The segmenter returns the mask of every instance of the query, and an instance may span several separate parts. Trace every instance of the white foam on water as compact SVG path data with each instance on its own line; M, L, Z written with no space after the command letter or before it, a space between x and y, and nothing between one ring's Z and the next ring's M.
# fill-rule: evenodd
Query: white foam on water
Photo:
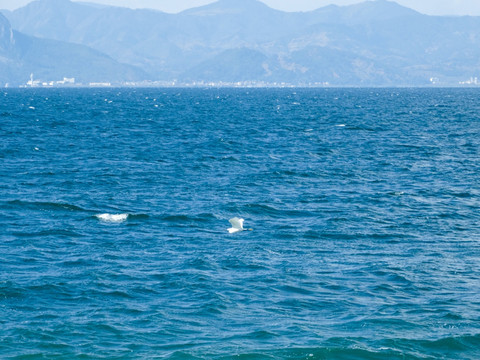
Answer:
M95 216L100 220L105 222L109 222L118 223L126 221L129 215L130 214L110 214L106 213L104 214L100 214Z

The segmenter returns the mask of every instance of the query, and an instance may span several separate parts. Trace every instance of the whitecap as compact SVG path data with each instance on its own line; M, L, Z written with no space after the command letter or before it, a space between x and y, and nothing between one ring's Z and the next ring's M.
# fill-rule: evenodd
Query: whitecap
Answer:
M100 214L95 216L100 220L106 222L113 222L117 223L126 221L129 215L130 214L110 214L106 213L104 214Z

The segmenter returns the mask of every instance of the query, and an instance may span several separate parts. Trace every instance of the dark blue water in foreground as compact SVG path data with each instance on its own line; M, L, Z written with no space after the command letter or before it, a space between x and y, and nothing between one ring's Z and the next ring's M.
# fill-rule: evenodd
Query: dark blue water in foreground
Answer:
M480 91L472 89L389 89L245 90L211 89L12 90L0 91L0 359L480 359ZM229 218L240 216L252 230L229 235ZM117 219L99 218L99 214L120 215Z

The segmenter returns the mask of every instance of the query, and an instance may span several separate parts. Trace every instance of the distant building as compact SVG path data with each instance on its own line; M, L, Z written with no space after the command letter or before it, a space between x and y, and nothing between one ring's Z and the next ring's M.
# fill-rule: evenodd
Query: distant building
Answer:
M64 77L63 80L57 81L44 81L36 80L34 79L34 75L33 72L30 76L30 80L25 84L27 85L23 85L20 87L45 87L66 86L76 86L75 78L70 78Z
M27 86L33 87L37 87L41 85L41 84L40 80L34 80L34 76L33 73L31 73L30 78L31 79L27 82Z
M63 80L55 82L57 83L55 84L62 85L74 85L75 83L75 78L68 78L64 77Z
M472 77L468 80L459 82L460 85L477 85L479 84L478 79L477 77Z
M88 84L90 85L88 86L93 87L111 87L111 83L109 82L92 82Z

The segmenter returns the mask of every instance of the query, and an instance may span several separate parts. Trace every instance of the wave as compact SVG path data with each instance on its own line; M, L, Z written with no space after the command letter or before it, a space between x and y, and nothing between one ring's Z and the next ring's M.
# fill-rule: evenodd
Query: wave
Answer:
M6 201L6 207L19 207L24 209L35 210L45 210L81 212L91 212L76 205L60 202L46 202L36 201L14 200L10 201Z
M80 238L85 236L85 235L77 232L68 230L60 229L52 229L48 230L44 230L35 232L13 232L12 234L17 237L28 238L45 237L52 236L64 238Z
M324 348L295 349L267 351L260 349L242 353L235 352L235 355L231 354L219 354L213 357L209 354L208 356L197 355L194 357L189 353L185 351L177 351L165 359L171 360L178 359L200 359L204 360L208 359L229 360L237 359L242 360L282 360L286 359L295 360L336 360L340 359L351 360L378 360L382 359L397 360L406 360L404 359L415 360L426 359L424 356L418 357L414 355L410 356L406 356L394 350L389 350L385 349L381 351L376 351L372 350L349 348L345 349L341 348L337 348L323 347ZM427 357L429 360L434 358Z
M235 359L276 360L288 359L293 360L316 360L320 359L325 360L347 359L352 360L368 360L379 359L400 360L451 359L455 358L462 359L477 359L479 353L478 349L480 336L462 336L460 337L451 337L435 341L396 339L383 340L370 342L363 338L337 338L328 340L323 346L313 347L301 347L285 349L273 349L269 350L264 348L251 349L239 354L238 349L235 354L221 353L206 356L196 351L196 357L184 350L175 352L165 359L177 359L181 358L192 359L212 359L231 360ZM256 331L237 338L266 342L277 337L276 334L265 331Z
M260 215L263 217L283 218L286 217L290 218L307 217L312 217L316 215L308 210L297 209L279 208L272 205L269 205L257 203L249 203L251 204L240 205L237 210L237 205L231 209L232 212L243 213L254 216L255 215Z
M146 214L133 214L124 212L120 210L118 213L98 213L99 211L87 209L72 204L61 202L30 201L20 200L9 200L11 201L0 202L3 208L25 211L25 210L57 212L72 212L92 214L97 213L97 214L93 216L101 221L110 222L122 222L127 220L140 219L146 219L150 216Z
M105 222L119 223L122 222L129 220L138 220L149 219L150 217L149 215L145 214L120 213L119 213L104 213L100 214L97 214L93 217L99 220Z
M100 214L96 215L97 219L103 222L118 223L124 222L128 219L129 215L130 214L115 214L103 213L105 214Z
M207 222L218 219L218 217L213 214L209 213L205 213L201 214L194 215L180 214L167 214L161 217L162 220L169 222L175 223L196 222Z

